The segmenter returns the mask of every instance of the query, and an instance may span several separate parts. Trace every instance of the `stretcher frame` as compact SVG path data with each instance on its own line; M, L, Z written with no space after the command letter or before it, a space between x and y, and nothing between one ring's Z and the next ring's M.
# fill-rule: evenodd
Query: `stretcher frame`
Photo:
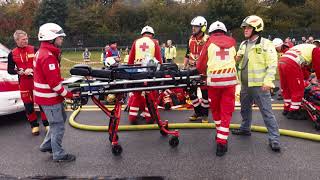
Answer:
M303 98L302 101L302 107L307 113L309 118L314 122L314 126L316 130L320 130L320 109L317 108L315 104L309 101L305 98Z
M111 144L112 153L116 156L122 154L122 148L118 141L119 140L118 131L118 127L120 123L122 105L124 104L124 98L126 93L138 91L146 91L145 97L147 106L152 119L158 124L161 136L165 136L170 135L169 144L172 147L177 147L179 143L179 138L180 134L178 130L169 130L168 124L168 120L162 121L157 106L157 102L152 100L149 96L149 92L155 90L161 90L175 88L184 88L189 89L204 85L203 79L200 75L196 75L187 73L187 76L158 78L154 77L143 79L130 80L120 79L112 79L97 77L92 77L97 79L86 78L82 83L69 84L69 88L80 88L77 93L80 93L80 97L74 100L72 107L74 109L87 103L90 96L92 100L105 114L107 118L110 118L108 129L109 136L109 140ZM114 108L110 109L106 108L99 98L95 96L107 95L109 94L115 94L116 100ZM82 71L80 66L78 74L74 69L69 72L74 75L79 75L87 77L91 75L90 68L86 71ZM128 69L137 69L137 66L127 66L129 67L114 68L111 70L113 73L119 70ZM120 86L124 88L112 88ZM174 74L168 71L167 74ZM142 68L151 68L149 67L139 67ZM135 85L142 86L140 87L135 87Z

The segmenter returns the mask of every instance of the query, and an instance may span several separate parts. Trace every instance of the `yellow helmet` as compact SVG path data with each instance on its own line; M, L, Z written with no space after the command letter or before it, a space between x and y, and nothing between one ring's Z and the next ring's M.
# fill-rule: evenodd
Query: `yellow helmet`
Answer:
M106 98L106 101L109 103L114 103L116 100L116 98L115 94L108 94Z
M254 28L254 31L259 32L263 31L264 27L264 23L262 19L259 16L253 15L249 16L247 16L243 21L241 25L241 28L248 26L250 26Z

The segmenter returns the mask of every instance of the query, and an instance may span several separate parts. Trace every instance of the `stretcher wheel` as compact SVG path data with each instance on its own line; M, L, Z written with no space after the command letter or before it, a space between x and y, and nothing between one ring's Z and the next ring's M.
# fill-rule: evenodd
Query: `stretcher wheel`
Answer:
M169 141L169 143L171 147L175 147L179 145L179 138L175 136L173 136Z
M118 145L113 145L112 148L112 153L116 156L120 155L122 153L122 149L121 145L117 144Z

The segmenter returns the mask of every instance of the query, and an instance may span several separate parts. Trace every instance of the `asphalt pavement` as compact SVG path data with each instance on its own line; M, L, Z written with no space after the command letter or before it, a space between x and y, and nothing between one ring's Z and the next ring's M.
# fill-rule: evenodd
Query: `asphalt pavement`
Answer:
M282 136L281 140L282 148L280 153L272 152L268 145L267 134L261 133L253 133L251 137L243 137L230 135L229 142L229 150L224 157L215 157L215 144L213 140L215 129L187 129L181 130L179 147L171 148L168 143L168 137L162 137L159 132L155 130L151 131L119 132L120 143L123 148L122 156L114 156L111 152L110 144L106 132L93 132L76 129L67 124L63 145L66 151L75 154L77 158L76 162L66 163L53 163L49 153L42 153L38 149L45 135L43 127L40 136L35 137L31 135L30 128L25 118L21 114L14 117L1 117L0 124L0 179L291 179L320 179L320 143L312 141ZM287 119L281 115L281 110L274 110L280 128L320 134L320 132L315 130L311 121L307 120L296 121ZM77 118L77 122L94 125L109 125L102 111L82 111ZM187 117L193 113L189 110L175 111L161 111L161 118L170 122L187 122ZM259 110L253 112L253 125L264 125ZM240 110L236 110L233 115L232 124L241 122ZM121 124L127 124L127 112L122 112ZM68 115L72 114L68 110Z

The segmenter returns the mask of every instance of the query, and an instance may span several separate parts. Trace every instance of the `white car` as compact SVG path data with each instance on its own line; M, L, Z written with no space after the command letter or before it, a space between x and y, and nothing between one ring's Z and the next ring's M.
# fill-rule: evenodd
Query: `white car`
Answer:
M10 50L4 46L0 43L0 116L5 115L12 114L17 112L24 111L24 105L20 95L18 79L18 75L12 75L8 74L7 69L7 57Z

